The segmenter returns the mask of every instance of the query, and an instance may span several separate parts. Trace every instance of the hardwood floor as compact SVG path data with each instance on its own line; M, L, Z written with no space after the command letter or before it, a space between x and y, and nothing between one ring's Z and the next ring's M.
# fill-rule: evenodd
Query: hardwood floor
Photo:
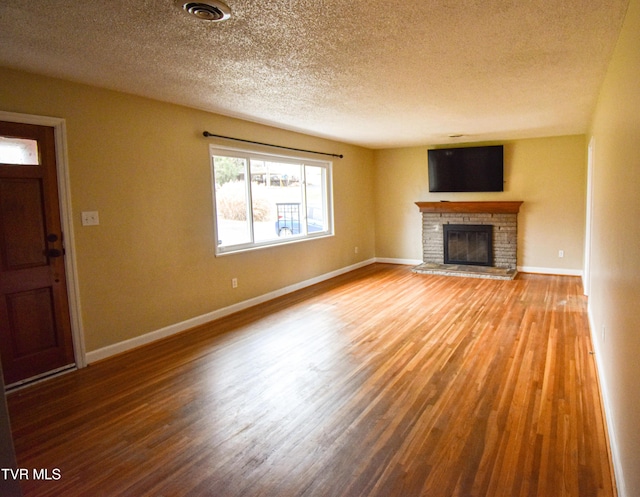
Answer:
M408 267L375 264L201 327L9 395L8 399L19 467L59 469L59 480L23 480L25 495L158 496L465 496L611 497L615 495L586 313L586 302L578 277L522 275L512 282L413 274Z

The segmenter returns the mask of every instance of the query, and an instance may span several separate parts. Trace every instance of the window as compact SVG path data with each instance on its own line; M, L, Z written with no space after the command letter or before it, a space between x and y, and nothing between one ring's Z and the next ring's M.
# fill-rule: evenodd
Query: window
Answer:
M222 148L211 146L214 191L215 229L217 242L215 254L221 254L333 235L331 188L331 162L310 160L291 157L262 154L243 150Z
M0 136L0 163L14 165L39 165L38 141L31 139L15 138Z

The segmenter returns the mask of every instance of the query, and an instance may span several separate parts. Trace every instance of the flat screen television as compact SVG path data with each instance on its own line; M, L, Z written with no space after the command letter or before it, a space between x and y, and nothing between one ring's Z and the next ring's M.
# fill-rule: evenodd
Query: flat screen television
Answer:
M495 192L504 190L503 179L503 145L485 146L458 148L434 149L428 151L429 192Z

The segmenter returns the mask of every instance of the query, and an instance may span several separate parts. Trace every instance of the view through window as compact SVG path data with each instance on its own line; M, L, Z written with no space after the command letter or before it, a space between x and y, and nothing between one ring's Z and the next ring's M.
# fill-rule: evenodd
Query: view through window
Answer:
M273 156L232 149L211 147L213 170L217 243L216 252L219 254L329 235L333 233L331 203L331 162L316 161L283 156Z

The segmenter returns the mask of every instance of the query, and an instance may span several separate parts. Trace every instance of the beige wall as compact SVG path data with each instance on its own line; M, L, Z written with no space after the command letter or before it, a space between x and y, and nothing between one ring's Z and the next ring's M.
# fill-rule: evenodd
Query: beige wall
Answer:
M377 257L416 260L422 260L421 218L415 201L508 200L524 200L519 216L519 232L518 265L525 269L578 274L582 270L585 220L586 152L585 136L570 136L521 140L504 142L506 191L497 193L428 193L427 146L375 151L376 179L376 253ZM564 258L558 258L559 249L564 251Z
M64 118L66 122L73 216L82 318L88 352L154 331L374 257L373 174L372 151L147 99L8 70L0 69L0 110ZM345 158L333 160L335 237L214 258L212 195L208 140L201 135L205 131L294 147L344 154ZM98 210L100 226L81 227L81 211ZM238 278L238 289L231 290L232 277Z
M589 304L593 335L612 436L612 443L621 497L640 496L640 205L640 0L631 0L624 26L601 92L593 122L592 133L594 143L591 247Z

